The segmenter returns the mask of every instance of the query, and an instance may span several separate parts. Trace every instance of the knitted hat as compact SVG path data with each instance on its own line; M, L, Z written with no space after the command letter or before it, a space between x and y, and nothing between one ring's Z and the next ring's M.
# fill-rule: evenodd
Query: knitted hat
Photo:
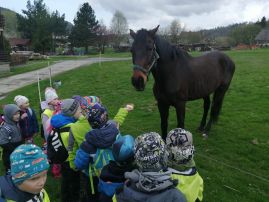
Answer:
M14 102L19 106L20 106L30 101L29 100L27 97L21 95L17 95L16 97L15 95Z
M76 112L79 106L79 102L77 100L71 99L64 99L61 104L61 111L63 115L69 116L73 116Z
M43 171L48 169L49 168L49 164L47 158L47 157L43 152L40 147L37 146L32 144L23 144L18 147L14 150L10 156L11 166L11 173L12 179L15 184L20 183Z
M87 113L88 121L92 128L100 128L104 126L108 120L108 113L106 109L103 105L99 103L95 103L89 110L88 115Z
M55 99L59 97L58 96L55 89L51 88L52 87L47 87L45 90L45 99L47 103L49 103Z
M72 98L76 100L80 103L81 109L85 111L87 113L88 113L90 108L96 103L100 103L101 104L100 98L96 96L84 96L84 97L77 95L73 96Z
M167 149L169 153L169 159L173 161L175 161L180 164L184 164L191 160L192 159L194 154L194 150L192 134L188 131L181 128L177 128L172 130L168 133L166 140Z
M151 133L146 133L139 136L135 139L134 149L135 155L135 160L138 167L142 172L146 172L150 171L153 172L157 172L163 169L167 169L167 156L168 156L167 152L165 148L165 144L161 137L158 133L154 132L149 132Z
M127 161L133 157L134 157L134 138L130 135L126 135L124 136L119 136L115 142L113 143L112 148L112 153L115 161L120 162L120 163L126 161Z

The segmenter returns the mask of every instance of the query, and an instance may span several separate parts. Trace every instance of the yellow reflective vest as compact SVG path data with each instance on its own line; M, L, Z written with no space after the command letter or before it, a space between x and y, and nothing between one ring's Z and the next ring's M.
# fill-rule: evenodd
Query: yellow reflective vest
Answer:
M200 176L198 172L195 173L197 174L192 175L188 175L174 174L173 172L172 177L172 179L176 179L178 180L178 184L176 188L182 192L185 196L188 202L195 202L196 199L199 199L201 202L203 198L203 180L201 176Z
M44 190L46 189L42 189L40 195L41 197L41 201L39 202L50 202L49 196L48 195L46 191ZM15 202L15 201L7 199L6 202ZM30 202L34 200L32 200L32 199L28 201Z

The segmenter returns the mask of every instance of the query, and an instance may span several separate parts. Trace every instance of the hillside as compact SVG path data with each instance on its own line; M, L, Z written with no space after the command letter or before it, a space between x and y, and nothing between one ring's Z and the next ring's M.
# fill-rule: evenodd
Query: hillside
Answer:
M7 38L18 37L20 37L20 35L18 31L17 30L17 21L16 12L13 11L5 8L0 7L1 14L4 15L5 19L5 23L4 34Z

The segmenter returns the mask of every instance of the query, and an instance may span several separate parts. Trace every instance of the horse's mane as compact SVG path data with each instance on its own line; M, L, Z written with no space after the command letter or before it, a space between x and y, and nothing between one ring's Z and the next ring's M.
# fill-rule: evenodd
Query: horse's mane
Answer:
M161 59L166 60L174 60L177 58L181 59L181 61L184 61L184 59L188 59L192 57L184 50L171 44L160 36L157 35L156 34L154 39L157 51L161 58ZM148 31L145 29L140 29L142 30L138 30L137 35L139 38L143 38L146 39L148 35Z
M177 58L182 59L187 59L191 58L191 55L188 54L187 51L184 50L171 44L160 36L156 35L155 38L155 42L157 49L157 51L162 58L165 59L171 59L173 60Z

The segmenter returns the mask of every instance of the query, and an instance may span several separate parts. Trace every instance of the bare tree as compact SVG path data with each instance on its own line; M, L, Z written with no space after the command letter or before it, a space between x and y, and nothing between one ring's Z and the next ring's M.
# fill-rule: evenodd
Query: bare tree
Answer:
M176 44L180 43L179 42L179 39L180 35L184 28L181 24L180 21L175 19L175 20L172 21L170 25L170 39L171 43Z
M128 29L128 25L127 20L122 12L121 12L117 10L114 14L113 19L112 17L111 25L110 29L114 36L114 43L117 48L119 47L121 41L122 42L126 37L126 36Z

